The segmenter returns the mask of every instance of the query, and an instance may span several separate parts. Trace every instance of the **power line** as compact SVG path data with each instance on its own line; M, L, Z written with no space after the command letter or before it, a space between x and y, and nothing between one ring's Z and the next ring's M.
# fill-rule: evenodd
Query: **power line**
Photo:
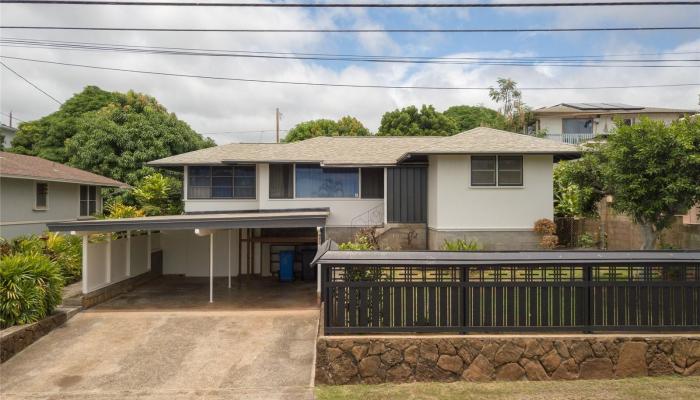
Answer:
M230 2L184 2L162 1L147 2L143 1L98 1L76 0L0 0L0 3L13 4L37 4L70 5L135 6L163 6L186 7L231 7L254 8L519 8L526 7L530 8L537 7L597 7L620 6L657 6L680 5L699 5L700 1L619 1L597 2L561 2L545 3L541 2L525 3L479 3L475 2L457 3L301 3L252 3Z
M700 30L700 26L660 27L617 27L597 28L593 27L579 28L477 28L469 29L465 28L443 29L414 29L410 28L392 29L258 29L246 28L230 29L222 28L218 29L202 28L132 28L110 27L78 27L56 26L0 26L1 29L62 30L91 31L127 31L150 32L202 32L225 33L508 33L567 32L599 32L622 31L681 31Z
M556 60L550 59L545 62L537 59L520 60L505 58L490 59L486 58L473 58L468 61L462 61L442 59L427 59L393 58L389 56L374 56L358 57L336 56L309 56L274 53L267 53L251 54L222 50L184 49L176 49L164 47L153 47L86 43L49 41L0 39L0 46L5 47L35 48L63 50L120 52L153 55L202 56L240 58L254 58L284 60L341 61L352 62L396 63L429 64L470 65L521 66L525 67L536 66L550 66L600 68L696 68L700 65L676 64L668 64L668 62L698 62L700 59L657 59L607 60L592 59L584 60ZM645 63L640 65L627 64L631 62L640 62ZM662 65L650 65L649 63L665 63ZM598 64L604 61L609 64Z
M134 73L163 76L195 78L212 80L246 82L254 83L278 84L304 86L327 87L362 88L379 89L405 89L428 90L490 90L490 87L465 87L443 86L412 86L384 85L355 84L345 83L328 83L312 82L271 80L248 78L227 77L193 74L186 74L108 67L43 60L0 55L0 58L19 60L33 62L57 65L77 67L91 69ZM700 86L700 82L696 83L654 84L597 86L579 87L521 87L522 90L588 90L611 89L646 88L662 88L681 87Z
M330 57L366 58L399 59L460 60L556 60L581 59L640 56L682 55L695 54L700 54L700 50L692 51L661 52L598 54L543 56L521 56L499 57L455 57L433 56L398 56L376 55L342 54L317 53L295 52L263 51L218 49L210 49L206 48L198 49L178 47L151 46L139 45L114 44L95 42L67 41L62 41L46 39L36 39L9 37L0 38L0 42L35 43L42 43L44 42L52 44L110 46L115 46L139 49L159 49L192 51L197 50L201 51L230 53L253 54L307 56ZM648 59L642 59L641 61L651 61ZM667 61L680 61L678 60L664 60Z
M1 114L9 118L11 118L20 122L26 122L25 120L18 118L15 115L13 111L12 115L9 114L4 112L0 112L0 114Z
M62 102L61 102L51 95L36 85L20 74L14 70L4 63L0 62L0 66L1 65L17 76L36 89L57 103L57 104L62 105Z

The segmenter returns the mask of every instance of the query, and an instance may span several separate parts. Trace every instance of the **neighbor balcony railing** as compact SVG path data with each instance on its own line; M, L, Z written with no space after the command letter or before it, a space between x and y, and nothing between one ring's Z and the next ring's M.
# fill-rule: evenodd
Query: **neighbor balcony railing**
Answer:
M489 331L631 331L700 330L700 252L602 252L419 252L408 252L413 259L397 252L355 252L329 251L321 257L325 329L326 334L413 332L465 333Z
M545 137L549 139L558 141L570 144L574 144L576 145L585 142L594 138L597 135L593 133L566 133L562 134L547 134Z

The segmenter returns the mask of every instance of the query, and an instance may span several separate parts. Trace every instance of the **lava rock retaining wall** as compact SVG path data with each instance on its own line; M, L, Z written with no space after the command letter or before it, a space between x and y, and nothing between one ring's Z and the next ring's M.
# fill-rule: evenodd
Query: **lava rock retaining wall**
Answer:
M487 381L605 379L644 376L677 375L700 375L700 335L643 337L602 335L568 336L558 337L497 337L371 337L319 337L317 343L316 382L320 384L338 384L431 381L449 382L462 380L482 382Z

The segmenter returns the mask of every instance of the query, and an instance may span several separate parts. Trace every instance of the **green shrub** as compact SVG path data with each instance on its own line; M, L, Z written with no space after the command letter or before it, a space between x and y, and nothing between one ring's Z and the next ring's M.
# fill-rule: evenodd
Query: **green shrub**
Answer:
M48 233L45 239L45 252L51 259L55 261L60 269L66 283L72 283L80 280L82 273L82 245L80 237L55 233Z
M338 244L340 250L359 251L370 251L379 249L378 243L375 230L372 228L366 228L358 231L353 237L353 241Z
M450 241L445 239L441 250L450 251L476 251L481 250L481 246L479 245L478 241L474 240L470 240L468 241L464 239L458 239Z
M61 295L64 281L59 267L46 255L39 253L14 253L0 258L0 324L3 328L15 325L35 322L50 314L61 301Z
M588 233L582 233L578 238L578 246L584 248L591 248L595 246L595 241L592 235Z

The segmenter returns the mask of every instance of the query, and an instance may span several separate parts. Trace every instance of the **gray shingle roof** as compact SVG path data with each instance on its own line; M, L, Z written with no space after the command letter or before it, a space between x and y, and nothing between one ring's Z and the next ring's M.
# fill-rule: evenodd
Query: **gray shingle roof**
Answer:
M581 151L575 146L546 139L488 128L477 128L452 136L400 136L318 137L298 142L277 144L229 144L182 154L148 162L151 166L213 165L225 163L286 162L314 162L329 166L336 165L393 165L412 154L473 153L524 153L547 154L577 154Z

